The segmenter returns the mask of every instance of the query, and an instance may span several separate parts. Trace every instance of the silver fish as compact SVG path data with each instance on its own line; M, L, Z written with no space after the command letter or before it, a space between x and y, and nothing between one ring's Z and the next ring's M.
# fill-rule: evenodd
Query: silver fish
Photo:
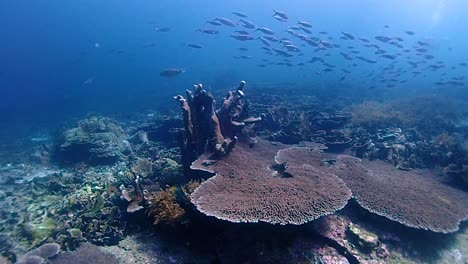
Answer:
M256 28L255 24L254 24L251 22L247 20L241 19L239 21L243 27L250 29L254 29Z
M231 13L239 17L245 18L249 17L245 14L240 12L233 12Z
M219 31L211 29L196 29L196 32L200 32L202 33L214 35L219 33Z
M189 44L186 46L198 49L202 48L202 46L197 44Z
M276 34L273 32L275 31L270 30L272 29L266 28L257 28L256 31L260 31L265 34L272 35Z
M167 68L169 69L164 69L164 70L160 72L160 76L165 77L172 77L176 76L185 72L185 70L184 69L174 68Z
M308 34L311 34L312 33L309 29L302 27L300 27L301 30Z
M287 20L288 18L288 17L284 12L280 12L275 10L273 10L274 12L273 16L277 16L283 19Z
M303 21L299 21L298 24L302 27L308 28L312 28L312 25L310 23Z
M236 23L229 19L225 18L217 18L214 20L218 21L223 24L227 26L234 27L236 27Z
M235 35L232 35L230 36L238 40L243 41L253 40L254 38L253 36L249 35L244 35L239 34Z

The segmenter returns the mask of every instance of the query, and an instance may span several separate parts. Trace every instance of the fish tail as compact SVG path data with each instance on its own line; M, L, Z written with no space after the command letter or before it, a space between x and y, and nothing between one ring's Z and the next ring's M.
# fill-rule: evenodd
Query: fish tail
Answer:
M271 16L274 16L278 14L278 12L274 9L273 8L274 14Z

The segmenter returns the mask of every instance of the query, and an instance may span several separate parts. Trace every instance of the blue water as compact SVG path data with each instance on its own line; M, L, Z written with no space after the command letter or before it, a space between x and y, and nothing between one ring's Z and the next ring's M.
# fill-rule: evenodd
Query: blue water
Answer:
M213 1L154 0L150 1L94 0L69 1L55 0L2 0L0 4L0 118L1 124L55 122L90 112L105 113L134 111L154 107L159 102L190 87L193 83L202 82L207 87L225 89L243 79L251 84L292 83L313 89L318 86L333 90L338 87L355 90L358 94L374 86L376 94L383 90L406 91L420 90L430 93L447 93L466 97L465 86L435 86L435 82L448 80L453 77L465 77L468 68L458 65L467 61L468 36L466 31L468 2L461 0L411 0L375 1L371 0L287 1ZM263 68L256 66L266 59L280 63L284 58L264 54L259 40L241 42L229 37L234 30L246 30L242 27L212 26L204 23L219 16L237 20L232 11L244 12L258 26L270 28L276 32L276 37L289 37L305 54L288 58L292 64L304 62L315 56L321 57L336 67L331 73L319 73L324 68L318 64L291 67L272 65ZM373 55L375 49L363 47L359 40L339 40L342 31L371 40L392 54L400 52L398 48L377 41L373 38L378 35L404 38L403 46L413 51L396 59L395 68L404 73L397 77L388 77L380 72L393 61ZM301 46L304 42L287 34L283 29L296 25L298 20L310 22L313 26L311 36L322 38L333 37L331 42L342 47L314 52L315 47ZM434 56L433 63L440 60L446 66L438 71L431 71L426 68L431 62L419 67L420 75L412 78L410 66L406 61L416 58L414 47L417 40L428 43L428 53ZM374 64L354 60L349 62L340 55L340 51L348 52L347 45L361 51L361 56L379 61ZM185 73L172 78L159 77L159 71L173 67L186 69ZM289 21L283 24L272 17L274 9L288 13ZM388 89L373 76L398 80L397 86ZM195 32L196 28L212 28L220 31L219 35L208 35ZM165 33L156 31L155 27L171 27L172 31ZM202 50L186 47L190 43L202 45ZM252 55L253 59L234 59L240 55ZM405 35L404 30L415 31L415 36ZM246 47L250 51L240 52L239 47ZM318 31L326 31L329 35L319 35ZM346 75L341 69L348 69L351 73ZM261 32L251 32L255 36L261 36ZM349 65L355 62L359 65L353 67ZM322 56L330 52L330 57Z

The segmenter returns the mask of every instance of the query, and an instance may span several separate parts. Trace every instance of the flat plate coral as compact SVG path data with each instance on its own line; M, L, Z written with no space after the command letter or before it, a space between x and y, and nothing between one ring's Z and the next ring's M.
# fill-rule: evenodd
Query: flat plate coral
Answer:
M334 212L344 207L351 196L351 192L345 185L343 181L334 175L323 171L309 165L289 166L282 171L273 167L281 167L281 164L275 163L274 158L278 151L285 145L259 140L252 148L246 143L239 142L229 155L212 163L206 163L206 156L202 156L192 164L192 168L216 173L216 175L203 183L192 193L191 198L197 209L207 215L233 222L266 222L276 224L302 224Z

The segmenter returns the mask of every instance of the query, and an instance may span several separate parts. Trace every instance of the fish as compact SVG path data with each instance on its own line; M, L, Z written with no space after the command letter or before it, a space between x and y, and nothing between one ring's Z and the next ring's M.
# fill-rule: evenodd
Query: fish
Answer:
M426 53L428 50L424 48L420 48L416 49L417 52Z
M252 56L242 55L239 57L242 59L252 59L253 57Z
M215 20L211 20L213 21L207 21L206 23L216 26L221 26L222 24Z
M231 13L239 17L245 18L249 17L245 14L240 12L233 12Z
M307 44L314 47L318 47L318 43L310 39L305 39L307 40L304 40Z
M273 35L275 34L274 31L270 30L272 29L266 28L257 28L256 31L260 31L265 34L269 35Z
M272 50L277 54L279 55L286 56L286 57L290 55L286 52L285 51L273 48Z
M316 57L312 57L311 60L307 61L307 63L314 63L319 61L323 63L324 62L322 58Z
M415 32L411 31L406 31L404 32L408 35L415 35Z
M310 23L303 21L298 21L298 23L301 27L308 28L312 28L312 25Z
M297 52L301 52L301 50L297 47L293 45L286 45L284 46L288 51Z
M385 54L380 57L382 57L393 60L397 58L396 57L398 56L389 54Z
M370 40L369 40L365 38L360 38L358 39L365 43L370 43Z
M274 13L273 16L277 16L283 19L287 20L288 18L287 14L283 12L278 12L280 11L273 10Z
M260 47L264 50L266 51L270 51L272 50L268 47Z
M369 59L359 56L355 58L365 62L369 63L373 63L372 64L377 62L377 61Z
M278 21L282 22L286 22L289 20L285 19L284 19L278 16L273 16L273 18L274 18Z
M247 20L241 19L239 21L241 25L242 26L249 29L254 29L256 28L255 24L254 24L251 22Z
M239 34L235 35L232 35L230 36L238 40L242 41L246 41L256 39L253 36L249 35L244 35Z
M150 43L146 44L142 47L145 48L151 48L156 46L156 44L154 43Z
M356 38L351 34L346 32L342 32L342 33L346 38L350 40L354 40Z
M215 18L216 21L218 21L223 24L230 27L236 27L236 23L229 19L225 18Z
M164 32L164 33L172 31L172 28L167 27L163 28L161 28L155 27L156 32Z
M244 51L248 51L248 48L242 47L240 48L239 49L239 50Z
M297 30L295 31L300 30L301 27L297 26L292 26L288 28L291 30Z
M279 40L277 38L269 36L264 36L263 38L272 42L279 42Z
M267 46L270 46L270 42L269 44L264 38L260 37L258 39L264 44Z
M267 66L268 65L262 64L258 64L255 66L260 67L262 67L263 68Z
M212 29L197 29L194 31L199 32L206 34L215 35L219 33L219 31Z
M91 77L89 78L82 83L82 85L89 85L93 84L95 77Z
M193 48L200 49L203 47L201 45L195 44L189 44L186 46Z
M286 31L286 32L293 36L295 36L295 32L292 30L288 29L284 31Z
M308 29L304 27L300 27L301 30L308 34L309 34L313 33Z
M328 33L329 32L321 31L317 33L320 33L318 34L327 35Z
M382 36L376 36L375 39L382 42L387 43L393 39L392 37Z
M248 35L250 34L246 31L241 30L238 30L234 32L242 35Z
M339 53L347 60L352 60L353 58L349 55L345 53L341 52Z
M165 69L160 72L160 76L165 77L173 77L181 74L185 72L185 69L173 68L169 68Z

